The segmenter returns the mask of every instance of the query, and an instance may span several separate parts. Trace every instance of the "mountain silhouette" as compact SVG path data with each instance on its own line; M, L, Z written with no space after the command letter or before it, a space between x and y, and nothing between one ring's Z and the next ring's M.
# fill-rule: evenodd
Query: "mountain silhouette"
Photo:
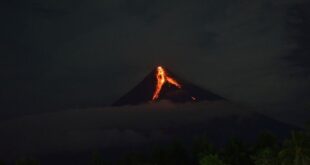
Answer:
M210 101L221 100L225 100L224 98L211 92L189 82L179 77L168 70L160 66L159 66L153 70L137 85L131 90L115 102L112 106L135 105L150 102L155 102L161 100L168 100L172 102L184 103L187 102ZM157 99L154 95L158 84L158 78L162 78L159 80L166 81L162 85L159 93ZM161 68L166 77L158 77L159 72Z

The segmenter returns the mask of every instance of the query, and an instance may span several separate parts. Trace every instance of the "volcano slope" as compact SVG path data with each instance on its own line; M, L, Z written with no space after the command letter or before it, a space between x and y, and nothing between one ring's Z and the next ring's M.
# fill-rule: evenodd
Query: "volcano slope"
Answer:
M114 103L113 106L136 105L145 103L150 102L154 102L162 100L168 100L172 102L178 103L195 102L206 101L210 101L225 100L224 98L200 87L185 80L177 76L168 70L163 68L162 66L159 66L152 71L139 83L132 89ZM158 95L155 94L158 89Z

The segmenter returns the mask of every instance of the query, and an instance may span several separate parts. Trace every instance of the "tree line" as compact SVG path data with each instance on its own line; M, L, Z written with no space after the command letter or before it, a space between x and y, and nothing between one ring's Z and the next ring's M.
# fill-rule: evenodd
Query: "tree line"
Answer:
M242 140L235 138L230 139L223 147L216 147L208 140L207 136L202 136L194 140L189 147L185 147L181 142L174 142L168 145L155 148L149 153L147 154L139 152L131 152L112 162L107 160L104 155L99 152L94 152L89 159L88 165L108 165L112 164L121 165L310 165L310 130L305 130L301 131L292 131L290 136L285 141L279 141L272 133L266 132L259 135L255 143L249 144L244 143ZM15 160L15 165L40 165L40 161L35 159L25 158ZM0 165L4 165L6 164L0 160Z

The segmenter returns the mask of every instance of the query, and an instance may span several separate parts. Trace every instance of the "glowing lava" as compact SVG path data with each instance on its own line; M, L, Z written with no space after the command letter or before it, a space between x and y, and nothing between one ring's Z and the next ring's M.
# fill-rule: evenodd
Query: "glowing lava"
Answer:
M156 88L153 95L152 100L155 100L159 98L159 94L162 88L162 87L166 82L177 87L177 88L181 88L181 86L177 81L172 78L168 76L163 68L164 67L158 66L157 69L156 77L157 79L157 83Z

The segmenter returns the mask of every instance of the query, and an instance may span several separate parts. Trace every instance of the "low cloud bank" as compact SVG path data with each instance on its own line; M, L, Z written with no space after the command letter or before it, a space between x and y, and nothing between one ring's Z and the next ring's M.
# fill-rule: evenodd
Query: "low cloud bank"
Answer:
M98 148L132 146L168 139L171 134L165 130L193 124L198 124L213 118L235 115L246 115L250 113L244 109L226 102L215 102L211 103L207 102L182 104L174 104L166 101L155 104L148 104L137 106L109 107L94 109L80 109L70 110L62 112L28 116L0 123L1 140L0 141L0 154L6 158L28 155L40 155L67 152L79 152Z

